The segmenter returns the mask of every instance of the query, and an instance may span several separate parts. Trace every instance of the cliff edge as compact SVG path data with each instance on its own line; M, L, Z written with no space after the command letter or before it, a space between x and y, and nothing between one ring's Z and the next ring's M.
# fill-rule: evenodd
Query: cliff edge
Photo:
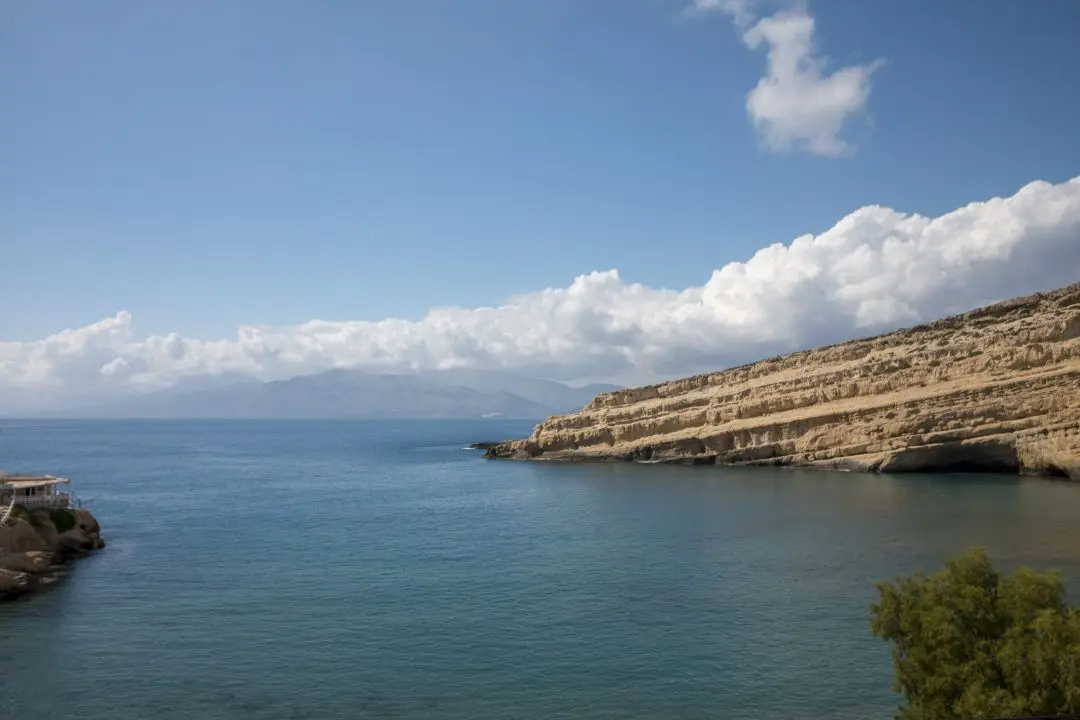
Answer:
M1052 475L1080 480L1080 283L1056 291L1019 298L939 321L874 337L774 358L723 371L654 385L600 394L581 411L545 420L527 439L487 444L485 457L552 460L613 460L704 464L824 466L866 471L894 472L962 470Z
M53 581L61 574L69 561L104 547L98 522L87 509L40 508L29 511L17 505L16 510L0 528L0 600L15 598Z

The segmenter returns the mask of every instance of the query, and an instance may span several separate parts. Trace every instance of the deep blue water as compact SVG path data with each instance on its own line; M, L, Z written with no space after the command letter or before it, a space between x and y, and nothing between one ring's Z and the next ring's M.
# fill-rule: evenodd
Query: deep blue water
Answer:
M978 541L1004 566L1060 567L1070 580L1080 578L1080 485L982 476L877 477L825 472L491 462L461 448L470 441L525 434L528 423L482 422L0 422L0 468L65 474L101 521L109 546L47 592L0 606L0 717L78 720L273 718L855 718L890 717L895 706L888 646L870 636L867 615L875 581L927 567Z

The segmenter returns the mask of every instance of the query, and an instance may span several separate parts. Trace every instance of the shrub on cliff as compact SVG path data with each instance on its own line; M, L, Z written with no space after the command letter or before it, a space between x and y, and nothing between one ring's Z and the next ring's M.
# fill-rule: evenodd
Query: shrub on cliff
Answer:
M1007 576L996 572L980 547L948 560L943 569L929 576L921 572L912 577L879 584L880 601L871 606L872 633L892 642L896 688L907 700L897 716L903 720L933 720L1080 714L1080 610L1065 606L1063 581L1057 573L1041 574L1022 568Z
M62 533L75 527L77 523L77 519L74 511L64 508L59 508L51 511L50 517L58 533Z
M20 521L30 521L30 514L25 506L17 503L12 509L9 518L9 522Z

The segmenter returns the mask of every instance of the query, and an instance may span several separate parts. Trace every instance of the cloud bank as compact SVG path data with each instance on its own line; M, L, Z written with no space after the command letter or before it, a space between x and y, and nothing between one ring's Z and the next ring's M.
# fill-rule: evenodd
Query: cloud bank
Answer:
M421 321L337 322L312 321L296 326L243 326L232 340L199 340L176 335L139 337L128 312L33 342L0 342L0 409L167 387L181 379L230 374L269 379L339 368L391 371L460 367L513 369L563 380L612 379L633 382L717 369L779 353L908 325L1013 296L1065 285L1080 279L1080 177L1058 184L1034 181L1011 197L975 203L933 219L869 205L848 215L825 232L762 248L746 261L728 263L698 285L681 290L657 289L623 280L615 269L581 275L568 286L515 296L499 307L434 309Z
M692 13L722 12L732 18L743 42L752 50L765 50L767 55L766 73L746 97L746 108L751 121L768 147L774 151L803 150L817 155L833 157L853 153L855 146L840 136L849 120L865 113L871 90L871 75L884 64L880 59L867 64L847 66L829 72L827 58L818 53L814 43L815 21L803 2L763 18L756 18L754 0L695 0L691 6Z

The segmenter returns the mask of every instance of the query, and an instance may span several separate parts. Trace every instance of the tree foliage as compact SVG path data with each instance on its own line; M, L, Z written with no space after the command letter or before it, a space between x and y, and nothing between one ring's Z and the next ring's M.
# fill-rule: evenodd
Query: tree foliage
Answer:
M912 577L879 584L880 601L871 606L872 633L892 642L896 688L907 700L897 716L903 720L940 720L1080 714L1080 611L1065 605L1063 581L1058 573L1040 574L1024 567L1007 576L995 571L983 549L976 548L947 561L943 569L929 576L921 572Z

